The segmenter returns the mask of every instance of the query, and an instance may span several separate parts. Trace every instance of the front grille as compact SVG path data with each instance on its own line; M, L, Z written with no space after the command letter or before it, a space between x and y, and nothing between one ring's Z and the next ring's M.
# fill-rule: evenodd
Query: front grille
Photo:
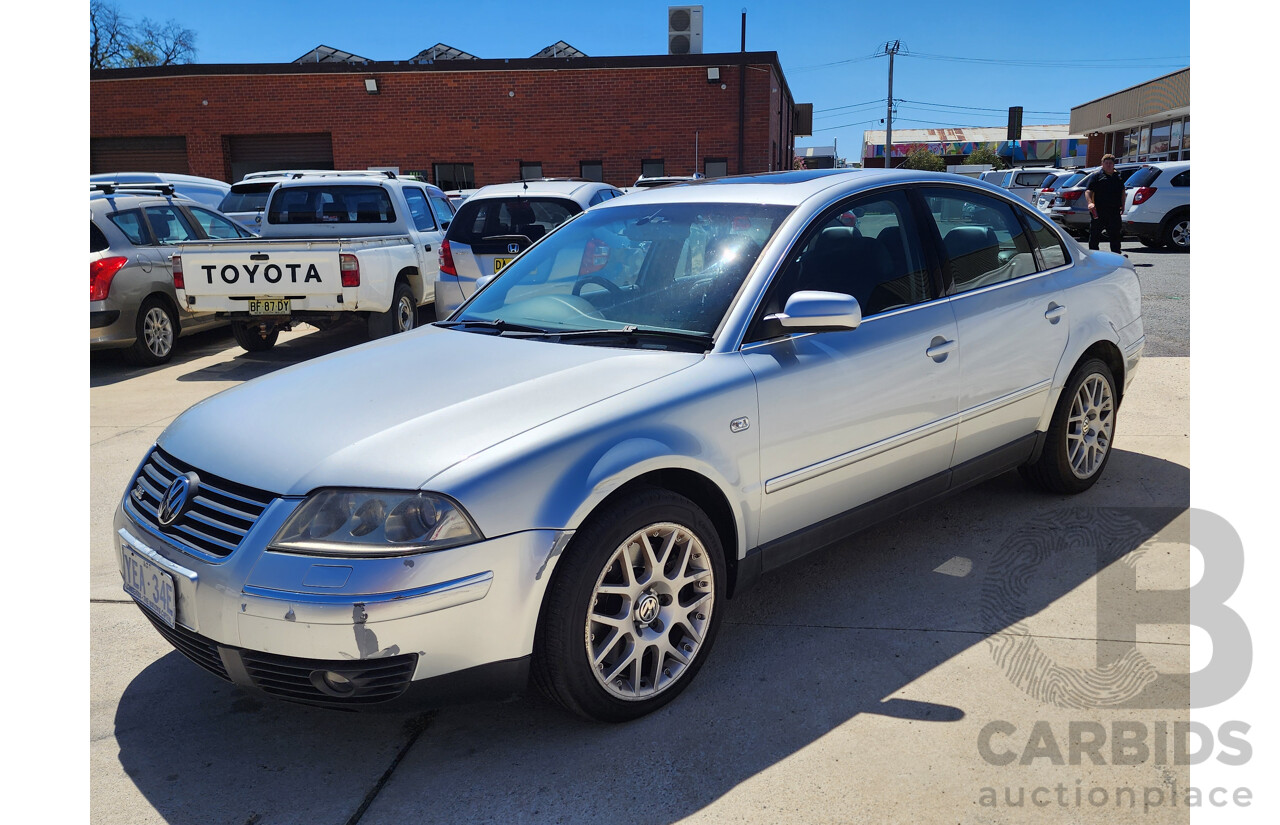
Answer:
M131 515L178 543L208 555L220 558L230 555L239 545L246 534L276 495L196 470L156 447L135 477L126 501ZM199 479L196 495L183 512L171 525L161 525L158 516L160 502L174 478L193 472Z
M301 659L245 650L241 652L243 662L254 683L266 693L294 701L344 706L382 702L395 698L407 689L416 666L417 654L408 654L378 659L330 661ZM349 679L355 688L350 696L336 697L321 690L312 678L316 672L334 671Z
M272 696L296 702L340 708L375 704L397 698L409 687L417 662L417 653L367 660L318 660L284 656L221 645L179 625L172 629L139 603L139 608L161 635L179 652L196 664L224 680L244 683L244 674L233 680L224 663L224 656L234 668L237 658L251 685ZM347 695L335 695L320 688L319 673L338 672L351 682L351 692Z
M222 660L216 643L179 625L174 628L170 628L150 611L139 604L139 608L161 635L181 653L193 662L206 670L227 681L231 681Z

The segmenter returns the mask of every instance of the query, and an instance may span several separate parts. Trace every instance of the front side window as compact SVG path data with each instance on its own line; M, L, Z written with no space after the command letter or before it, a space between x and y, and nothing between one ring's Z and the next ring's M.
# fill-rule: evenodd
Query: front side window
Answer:
M773 205L703 203L682 203L661 205L613 206L585 212L515 260L451 322L520 324L544 331L604 330L604 337L564 338L563 342L612 343L619 345L660 346L679 337L645 337L646 332L684 333L709 340L770 237L793 207Z
M162 206L147 207L145 210L148 222L152 230L153 235L160 244L178 243L198 239L198 234L187 219L177 207L166 205Z
M435 222L426 196L421 189L413 187L406 187L402 190L412 220L416 229L420 231L435 230Z
M441 228L444 229L448 227L453 219L454 211L446 198L439 197L432 195L429 200L430 206Z
M209 238L220 239L246 237L250 235L235 225L232 221L211 211L195 207L189 207L190 212Z
M268 223L314 224L369 223L388 223L397 220L388 192L380 186L346 185L310 185L277 188L271 198L267 216Z
M1029 242L1011 205L977 192L956 189L930 188L923 191L925 201L943 244L946 259L944 269L948 296L1014 279L1037 271Z
M846 203L816 222L770 289L759 313L762 317L783 311L789 296L800 291L822 291L850 295L858 300L864 317L930 300L934 296L929 274L906 196L899 191ZM781 334L781 327L775 328L768 322L756 322L761 325L749 338L759 340Z

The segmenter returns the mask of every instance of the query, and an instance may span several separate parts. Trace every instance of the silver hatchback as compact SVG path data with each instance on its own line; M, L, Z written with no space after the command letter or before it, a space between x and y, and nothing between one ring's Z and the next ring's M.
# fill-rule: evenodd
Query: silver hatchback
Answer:
M1091 488L1111 460L1117 415L1145 344L1138 280L1123 256L1084 250L1023 202L962 176L901 170L812 170L716 179L634 193L573 216L516 258L446 321L319 358L224 391L181 414L147 451L115 515L115 535L124 587L163 636L200 666L259 695L351 709L507 695L533 684L569 711L597 720L624 721L655 710L682 693L709 658L729 600L767 573L910 506L927 519L931 499L1015 468L1037 487L1062 495Z
M253 235L218 212L175 194L171 184L120 184L91 182L90 307L90 349L123 349L127 359L142 366L167 363L180 336L226 324L212 313L192 313L178 305L172 279L171 255L166 246L188 240L247 237Z

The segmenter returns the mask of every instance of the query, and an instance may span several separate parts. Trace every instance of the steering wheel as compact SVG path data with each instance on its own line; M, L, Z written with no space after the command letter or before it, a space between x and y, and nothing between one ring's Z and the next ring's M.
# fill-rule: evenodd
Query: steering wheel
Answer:
M589 283L603 287L610 293L616 295L622 293L622 289L613 282L603 277L592 275L581 276L573 288L572 294L576 296L580 296L581 291L584 286Z

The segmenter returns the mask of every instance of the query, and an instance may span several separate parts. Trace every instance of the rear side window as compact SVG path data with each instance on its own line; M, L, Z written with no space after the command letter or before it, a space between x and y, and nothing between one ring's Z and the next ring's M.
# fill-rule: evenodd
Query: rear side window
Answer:
M499 198L471 199L463 203L449 230L449 239L474 246L478 242L501 236L520 235L535 241L582 210L575 202L557 198L514 198Z
M1158 178L1161 170L1157 167L1146 166L1140 169L1133 174L1126 182L1126 187L1130 187L1134 188L1151 186L1154 181Z
M1042 220L1024 211L1023 216L1030 228L1032 244L1038 249L1044 270L1051 269L1066 265L1070 259L1058 236L1043 222Z
M137 209L114 213L108 217L120 229L133 244L140 245L147 243L144 239L146 233L143 225L141 212Z
M976 192L938 188L925 191L925 201L943 242L946 261L947 294L952 295L1008 281L1037 271L1030 244L1011 205Z
M272 196L267 214L268 222L274 224L390 223L397 219L388 192L380 186L333 185L280 187Z
M225 217L197 207L189 207L191 213L207 235L214 239L221 239L245 237L249 234L238 229L234 223Z
M1190 170L1187 169L1174 177L1170 182L1171 185L1177 187L1189 187L1189 182Z
M428 231L436 228L434 219L426 197L421 189L406 187L402 190L415 228L420 231Z
M90 252L93 253L102 251L109 248L109 243L104 234L91 220L91 235Z

